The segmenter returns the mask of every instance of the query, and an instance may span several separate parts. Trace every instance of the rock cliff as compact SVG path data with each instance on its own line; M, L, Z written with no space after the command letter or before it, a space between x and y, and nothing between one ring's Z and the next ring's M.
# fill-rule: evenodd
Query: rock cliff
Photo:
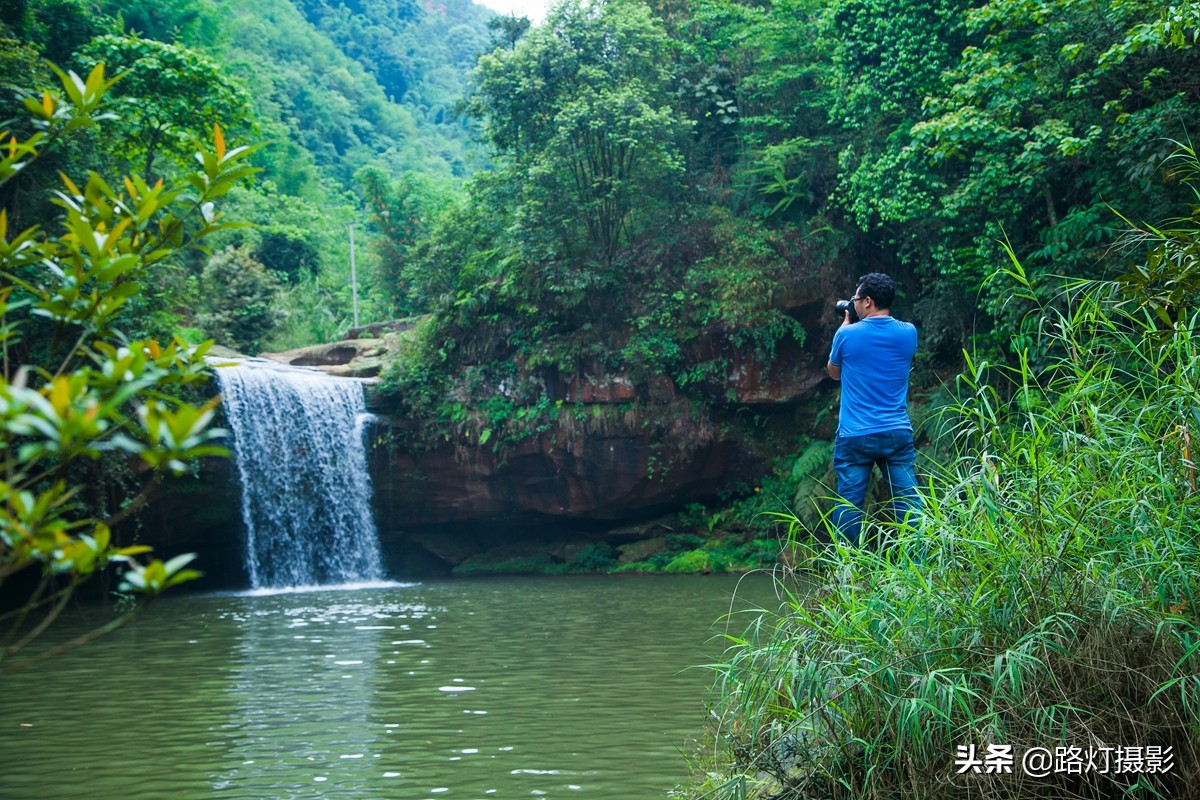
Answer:
M387 401L367 391L378 420L371 426L369 452L377 525L393 574L444 572L468 560L524 552L560 558L565 541L601 541L617 545L658 534L644 524L656 517L755 484L800 426L810 426L811 415L796 412L822 393L824 342L780 352L768 370L746 357L728 359L730 373L683 398L669 379L660 376L638 382L628 376L590 369L547 383L545 390L559 402L560 414L538 434L500 445L449 432L434 437L412 435L430 422L389 415ZM219 461L207 464L196 477L168 492L141 515L143 538L172 552L234 549L240 504L233 465ZM334 375L373 378L385 354L388 331L367 331L368 337L262 357L297 366L311 366ZM227 582L238 582L235 559L220 557Z

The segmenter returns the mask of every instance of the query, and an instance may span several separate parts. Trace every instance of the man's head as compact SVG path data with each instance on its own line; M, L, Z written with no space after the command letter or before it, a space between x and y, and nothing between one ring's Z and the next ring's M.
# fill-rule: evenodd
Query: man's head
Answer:
M870 273L859 278L856 293L857 298L870 298L874 308L883 311L890 309L891 304L895 298L896 286L892 278L882 273Z

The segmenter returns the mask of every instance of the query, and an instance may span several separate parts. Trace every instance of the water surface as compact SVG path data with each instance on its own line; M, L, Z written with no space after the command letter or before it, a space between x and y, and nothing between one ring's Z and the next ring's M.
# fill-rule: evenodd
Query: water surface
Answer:
M719 616L751 602L734 598L735 578L598 576L594 577L474 579L349 590L167 597L134 625L31 671L0 678L0 797L6 800L212 798L553 798L658 799L687 778L688 741L703 729L710 673L692 666L713 661L721 652ZM761 581L740 593L762 603L770 591ZM57 639L78 633L76 620L51 631ZM86 621L103 621L98 609Z

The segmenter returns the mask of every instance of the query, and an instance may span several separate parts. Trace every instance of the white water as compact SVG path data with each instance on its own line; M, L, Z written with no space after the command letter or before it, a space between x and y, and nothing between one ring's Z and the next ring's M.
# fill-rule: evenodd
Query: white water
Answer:
M281 367L257 360L216 369L233 438L233 446L242 488L242 516L247 533L245 561L252 589L261 590L381 581L384 575L370 503L371 494L364 439L364 424L368 420L361 381L330 377L314 370Z

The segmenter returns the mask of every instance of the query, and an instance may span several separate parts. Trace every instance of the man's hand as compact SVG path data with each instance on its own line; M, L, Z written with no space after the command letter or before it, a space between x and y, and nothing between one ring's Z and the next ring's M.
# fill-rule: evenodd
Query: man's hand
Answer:
M853 323L851 323L849 310L844 312L844 319L839 327L844 327L849 325Z

